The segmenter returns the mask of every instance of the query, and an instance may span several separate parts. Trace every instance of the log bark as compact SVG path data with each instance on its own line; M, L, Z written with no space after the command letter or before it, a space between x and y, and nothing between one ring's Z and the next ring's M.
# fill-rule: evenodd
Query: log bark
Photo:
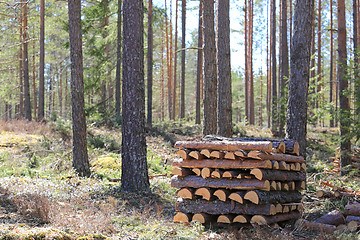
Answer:
M182 178L176 176L172 176L171 186L177 188L191 187L196 188L208 187L211 188L220 188L233 189L246 190L259 189L269 191L270 189L270 185L269 181L263 181L252 179L230 179L232 180L224 179L212 179L214 178L205 179L201 177L195 176L189 176Z
M344 213L345 215L360 216L360 203L356 203L354 204L349 204L345 206Z
M173 175L177 175L182 177L190 175L193 175L194 173L191 169L187 168L181 168L175 167L177 168L173 168L171 171Z
M260 160L246 160L242 161L224 160L226 159L220 160L215 160L217 159L209 160L204 160L200 161L194 160L187 160L178 159L174 160L173 165L175 167L197 168L206 168L233 169L245 169L262 168L271 169L272 165L271 161L267 160L264 161Z
M179 190L178 189L177 195L178 197L182 197L184 199L191 199L191 200L195 198L195 190L192 188L183 188Z
M256 168L251 170L250 174L254 175L256 179L263 180L268 180L287 181L305 181L306 179L306 173L304 172L286 172L279 170L274 170L258 169Z
M301 215L299 211L292 211L294 212L287 213L277 214L273 216L255 215L252 217L250 222L253 224L256 223L259 225L269 225L271 224L289 220L297 219L300 218Z
M330 212L329 213L322 216L314 221L314 222L326 224L333 225L337 226L341 224L345 224L345 218L343 214L338 210L334 210Z
M190 222L192 218L192 214L182 213L183 212L179 212L174 216L173 221L176 223L188 223Z
M243 150L248 151L255 150L267 152L271 152L273 147L273 146L272 142L268 141L252 141L247 142L231 141L197 141L199 142L192 141L194 142L188 141L179 141L175 143L174 147L177 148L200 149L222 150L223 151L232 151Z
M324 224L315 222L311 222L303 219L299 219L295 224L298 228L303 229L309 230L322 232L327 233L333 233L335 230L336 232L336 226L332 225Z
M244 197L246 193L246 191L236 191L238 192L234 192L230 194L228 198L232 200L241 204L243 204Z
M336 194L330 191L323 190L319 190L316 192L316 196L319 198L333 198L337 197L334 195Z
M297 191L272 191L266 192L268 191L251 190L253 191L249 191L244 195L244 199L249 201L255 204L276 203L289 203L300 202L302 198L302 194Z
M262 160L273 160L280 161L296 163L295 162L301 163L305 163L305 159L301 156L296 156L288 154L272 153L266 153L258 151L251 151L246 155L250 158L252 158Z
M267 215L272 215L276 214L276 209L275 205L271 204L260 205L250 204L241 204L236 202L230 203L232 202L212 201L208 201L200 199L196 200L188 200L184 199L180 201L177 201L176 206L176 210L181 212L188 213L197 213L201 212L213 215L232 214L239 214L254 215L258 214Z
M360 216L350 216L350 215L346 217L346 223L351 223L349 222L354 221L360 223Z

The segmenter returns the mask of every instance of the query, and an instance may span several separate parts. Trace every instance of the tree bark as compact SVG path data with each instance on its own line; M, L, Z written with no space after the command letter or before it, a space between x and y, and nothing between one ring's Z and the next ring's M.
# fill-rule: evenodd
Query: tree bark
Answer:
M172 96L172 120L175 120L176 112L176 105L177 85L177 71L178 49L178 1L175 1L175 37L174 42L173 61L174 61L172 73L173 73ZM172 41L170 44L172 45ZM172 30L171 33L169 34L172 34ZM169 60L172 61L172 60L173 59ZM171 50L172 52L172 47Z
M346 215L360 216L360 205L359 203L355 203L353 204L349 204L345 206L344 213Z
M312 33L311 33L313 1L301 0L297 0L295 4L294 17L294 31L291 56L291 73L289 85L289 95L288 100L287 115L286 138L293 139L299 142L300 155L305 157L306 141L307 111L307 97L309 77L309 71L311 52L311 39Z
M118 4L117 15L118 13L117 20L117 50L116 67L115 88L115 108L116 118L120 118L121 106L121 72L122 52L121 50L122 46L122 0L118 0Z
M302 197L301 193L297 191L271 191L251 190L253 191L248 191L243 197L244 200L248 200L253 203L256 204L277 203L296 203L301 201Z
M203 21L202 17L203 7L203 2L199 0L199 15L198 36L198 40L197 61L197 65L196 86L196 116L195 123L200 125L201 121L201 89L202 83L201 85L201 80L203 69Z
M332 211L327 214L326 214L315 220L315 222L326 224L333 225L337 226L341 224L345 224L345 218L342 213L338 210L333 210L335 211Z
M217 101L218 107L217 134L223 136L228 137L232 137L232 102L231 79L230 52L230 29L229 6L230 8L229 0L219 0L218 4L217 23L217 67L218 81L217 85L218 93L218 97Z
M216 56L215 34L214 27L214 0L201 0L203 4L203 18L204 40L204 81L204 97L203 101L204 109L203 135L212 134L217 134L217 79Z
M152 127L152 95L153 89L152 91L153 85L153 37L152 16L153 16L152 9L152 0L148 0L148 32L147 39L148 43L147 60L147 122L148 126Z
M22 8L23 14L23 45L23 74L24 94L24 106L25 118L29 121L33 120L32 119L31 111L30 90L29 69L28 48L28 17L27 4L27 0L23 0Z
M300 228L301 229L305 229L309 230L322 232L327 233L334 233L332 232L336 231L336 226L332 225L325 224L308 221L303 219L299 219L296 223L296 226Z
M289 213L276 214L278 215L270 216L256 215L252 217L250 222L252 223L256 223L260 225L270 225L270 224L284 221L297 219L301 217L301 215L299 211L293 211Z
M72 106L73 134L73 161L72 165L79 175L84 176L89 176L90 174L88 155L87 151L86 130L86 125L84 101L84 93L83 70L82 47L81 22L81 0L68 0L69 22L70 55L71 63L71 84Z
M348 87L347 57L346 40L346 27L345 4L345 0L340 0L337 2L338 14L338 66L339 90L340 112L340 136L341 140L340 145L340 151L341 173L342 175L346 175L350 170L345 167L351 164L351 159L350 155L351 147L350 136L349 138L351 121L349 100Z
M280 170L276 170L252 169L250 173L251 174L255 176L258 180L268 180L287 181L306 181L306 173L304 172L285 172Z
M183 49L181 53L181 81L180 100L180 119L184 118L185 116L185 61L186 51L184 50L186 46L186 0L182 0L182 49Z
M144 68L144 42L143 35L144 31L143 20L143 0L125 0L123 4L123 81L122 90L123 94L122 105L122 170L121 186L122 190L132 192L150 191L149 184L148 170L146 158L145 112Z
M276 136L278 135L277 132L278 112L277 99L278 98L277 94L277 90L276 65L277 67L276 58L276 0L271 0L271 35L270 39L271 51L271 64L272 86L272 123L271 130L273 135Z
M330 72L329 81L330 79L329 88L329 103L333 111L331 111L330 116L330 120L329 125L330 127L334 127L334 121L335 117L334 108L331 104L333 103L333 97L334 75L333 71L334 69L334 60L333 39L333 30L334 32L333 25L333 1L330 1Z

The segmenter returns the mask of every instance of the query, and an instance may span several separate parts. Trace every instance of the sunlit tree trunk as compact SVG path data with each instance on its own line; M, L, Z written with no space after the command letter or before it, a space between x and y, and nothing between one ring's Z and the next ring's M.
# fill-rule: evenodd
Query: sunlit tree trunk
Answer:
M277 102L278 102L277 90L276 65L277 67L276 60L276 0L271 0L271 35L270 39L271 53L271 61L272 91L272 123L271 130L273 135L275 136L279 135L277 133L278 129L277 125L278 119L278 106Z
M186 53L185 49L186 45L186 0L182 0L182 41L181 64L181 81L180 100L180 118L184 118L185 116L185 59Z
M122 49L121 51L122 45L122 0L118 0L118 4L117 15L118 13L117 20L117 52L116 67L115 88L115 108L116 118L120 118L121 106L121 71L122 53Z
M333 36L334 29L333 28L333 0L330 0L330 73L329 80L330 80L329 87L329 100L330 106L333 102L333 98L334 92L333 94L334 78L334 53L333 44L334 46L333 39L334 39ZM329 123L330 127L334 127L335 111L337 109L332 108L332 110L330 113L330 121Z
M45 33L45 27L44 23L45 11L45 0L40 0L40 38L39 43L40 47L39 58L39 102L38 117L38 121L42 121L44 119L45 115L45 82L44 77L45 57L44 39Z
M152 127L152 107L153 77L153 37L152 18L152 14L153 16L152 9L152 0L148 0L148 34L147 39L148 43L147 60L147 124Z
M196 118L195 123L200 125L201 121L201 101L202 83L203 63L203 32L202 27L203 23L202 18L203 5L201 0L199 3L199 14L198 35L198 40L197 61L197 65L196 86Z

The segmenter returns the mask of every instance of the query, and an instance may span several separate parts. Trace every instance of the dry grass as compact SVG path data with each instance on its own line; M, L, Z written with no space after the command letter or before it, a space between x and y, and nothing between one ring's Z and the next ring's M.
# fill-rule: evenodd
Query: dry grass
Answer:
M33 121L21 120L13 120L9 121L0 121L0 131L5 131L19 133L24 133L36 135L43 135L47 136L53 133L54 133L54 127L49 124L45 124Z

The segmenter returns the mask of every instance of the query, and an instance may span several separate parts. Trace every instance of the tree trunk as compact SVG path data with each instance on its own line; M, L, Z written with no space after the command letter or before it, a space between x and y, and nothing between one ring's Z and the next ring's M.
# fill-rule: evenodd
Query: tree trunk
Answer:
M218 92L218 121L217 125L218 135L228 137L232 137L232 102L231 79L230 52L230 33L229 4L229 0L221 0L218 2L217 25L217 62L218 86L217 84Z
M160 120L163 121L164 121L165 117L165 96L164 77L164 44L163 37L164 39L164 34L163 23L161 26L161 58L160 63L161 61L160 70L160 108L160 112L161 116Z
M201 0L199 3L199 15L198 36L198 40L197 61L197 65L196 86L196 118L195 123L200 125L201 121L201 92L202 92L201 88L202 86L201 81L203 69L203 28L202 30L203 22L202 16L203 8L203 4Z
M214 0L201 0L203 3L203 18L204 40L204 81L204 98L203 102L204 108L203 135L213 134L217 134L217 78L216 55L215 35L214 28Z
M358 40L359 34L358 32L359 24L358 22L359 18L358 14L359 10L359 0L353 0L353 38L354 58L354 79L355 107L355 116L359 116L360 114L360 86L359 65L359 57ZM360 119L359 117L356 117L357 121L359 121Z
M180 117L181 119L185 117L185 56L186 50L185 52L186 42L186 0L182 0L182 43L181 62L181 82L180 101Z
M276 214L278 215L272 216L262 216L265 214L261 215L255 215L252 217L250 222L253 224L254 223L256 223L260 225L270 225L270 224L284 221L297 219L301 217L301 215L299 211L293 211L289 213Z
M267 92L266 96L267 100L266 102L267 116L267 127L270 128L271 126L271 60L270 62L271 54L271 49L269 39L269 20L270 16L269 11L269 3L267 0L267 29L267 38L266 36L267 42L267 46L266 50L267 54Z
M144 9L142 0L125 0L123 6L123 80L122 91L123 93L122 106L122 170L121 187L123 191L137 192L143 191L150 192L149 183L148 170L146 158L145 112L144 68L144 44L143 35L144 31L143 20L143 13Z
M277 89L277 85L276 80L277 82L276 73L276 21L276 0L271 0L271 35L270 39L271 51L271 64L272 86L272 123L271 130L273 135L275 136L279 135L277 133L278 112L277 101L278 103Z
M173 115L172 116L172 120L175 120L176 112L176 106L177 84L177 67L178 43L178 1L176 1L175 4L175 37L174 42L173 61L174 61L173 68L173 82L172 97L173 95L172 102L172 111ZM172 34L172 33L173 32L169 33Z
M36 67L35 54L35 41L33 41L33 55L32 59L33 65L33 71L32 73L33 77L32 81L33 89L33 99L34 117L35 122L37 119L37 100L36 83L36 75L35 71Z
M350 156L351 146L350 137L349 139L351 121L350 118L350 110L348 92L348 83L347 60L346 37L346 28L345 5L345 0L339 0L338 2L338 63L339 92L340 110L340 138L341 136L340 151L341 172L342 176L348 173L350 169L346 169L346 166L351 165L351 160Z
M248 47L249 54L248 55L249 61L248 59L249 68L248 66L249 76L249 124L254 125L255 123L255 115L254 94L254 89L253 68L253 0L249 0L249 27L248 32L249 36L248 38L249 42Z
M333 30L334 32L333 25L333 2L334 1L330 0L330 72L329 81L330 79L329 88L329 103L331 107L332 111L330 113L330 121L329 123L330 127L334 127L335 111L334 107L331 105L333 102L333 97L334 75L333 71L334 69L334 61L333 38Z
M253 191L248 191L243 197L244 200L247 200L255 204L278 203L295 203L300 202L302 198L302 194L300 192L296 191L271 191L251 190Z
M45 93L44 69L45 65L45 52L44 43L45 27L44 23L45 11L45 0L40 0L40 38L39 42L40 46L39 61L39 102L38 117L38 121L43 121L45 116L45 100L44 102L45 97L44 93Z
M71 84L72 106L73 134L73 161L72 166L80 176L89 176L90 174L89 164L87 151L86 130L86 124L84 102L83 64L82 53L81 17L81 0L68 0L69 22L70 55L71 63Z
M318 0L318 26L317 35L318 33L317 40L318 38L317 47L317 94L317 102L318 108L322 108L323 106L323 93L321 93L322 89L322 76L321 59L322 61L321 54L321 49L322 45L321 40L321 27L322 22L321 18L322 4L321 0ZM322 127L322 125L323 117L320 116L319 122Z
M287 117L286 138L297 140L300 148L300 155L305 157L306 141L307 111L307 98L309 75L309 71L311 52L311 33L313 1L301 0L297 0L295 4L294 15L294 31L291 56L291 73L289 85L289 94L287 112Z
M152 18L152 14L153 16L152 9L152 0L148 0L148 32L147 39L148 43L147 60L147 124L152 127L152 107L153 77L153 37Z
M326 224L333 225L337 226L341 224L345 224L345 218L342 213L338 210L333 210L335 211L332 211L327 214L326 214L315 220L315 222L320 223Z
M117 52L116 67L115 88L115 108L116 118L120 118L121 106L121 72L122 52L121 50L122 46L122 29L121 31L122 25L122 0L118 0L118 7L117 12L118 16L117 17Z

